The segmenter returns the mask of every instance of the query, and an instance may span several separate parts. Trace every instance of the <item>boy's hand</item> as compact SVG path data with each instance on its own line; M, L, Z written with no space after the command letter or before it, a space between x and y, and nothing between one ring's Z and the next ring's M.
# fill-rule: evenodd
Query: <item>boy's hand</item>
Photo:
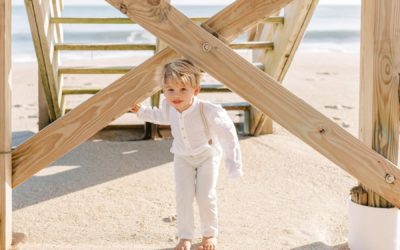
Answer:
M131 112L136 113L140 110L141 104L134 104L134 105L130 110Z

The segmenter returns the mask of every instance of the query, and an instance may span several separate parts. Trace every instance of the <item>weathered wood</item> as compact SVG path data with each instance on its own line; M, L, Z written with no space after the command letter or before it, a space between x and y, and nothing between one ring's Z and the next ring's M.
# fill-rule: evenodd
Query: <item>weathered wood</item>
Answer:
M140 24L152 33L165 41L174 49L191 60L226 85L231 89L279 123L288 130L333 162L391 202L400 207L400 172L395 165L365 145L339 126L287 90L271 77L256 68L212 35L199 27L165 1L106 0L113 6L124 11L128 17L133 18ZM386 182L384 177L389 174L395 178L394 182L390 184ZM209 51L204 49L204 44L208 44Z
M70 51L83 50L122 50L120 51L127 50L150 50L154 51L156 49L156 45L154 44L56 44L55 46L55 50L66 50Z
M13 153L13 187L19 185L40 170L59 158L90 137L95 133L131 108L133 104L142 101L160 89L160 83L154 79L154 72L159 66L179 57L172 49L166 48L104 89L94 96L32 137L16 149ZM216 35L220 34L232 40L248 27L289 3L292 0L253 0L250 5L248 0L238 0L206 22L206 26L214 31ZM221 21L225 25L219 25Z
M255 136L262 134L269 134L273 133L273 124L272 119L270 119L266 116L260 111L256 108L252 106L249 113L249 134ZM249 41L264 41L262 40L272 41L274 33L276 29L281 23L273 23L269 24L265 23L260 23L255 26L252 29L249 33L248 38ZM262 50L252 50L253 57L252 55L253 64L258 63L264 66L264 57L268 50ZM265 71L265 66L261 69ZM273 14L276 16L279 12Z
M38 125L39 130L41 130L45 127L50 124L51 120L49 114L49 108L46 100L46 96L43 89L43 85L41 77L40 70L38 70L38 114L39 118Z
M11 0L0 0L0 122L0 203L0 248L5 250L10 247L12 240L12 183L11 146L11 72Z
M50 25L46 22L50 18L44 18L50 10L50 0L46 0L38 2L38 0L25 0L25 4L28 16L35 49L42 81L44 90L49 108L49 115L52 120L56 120L60 115L59 102L58 98L59 92L57 88L57 79L53 70L55 65L54 62L52 44L49 40L52 36L47 32Z
M229 46L233 49L258 49L273 50L274 48L274 43L269 41L248 41L250 42L235 43L231 43Z
M67 17L60 17L56 18L54 17L50 19L50 23L71 24L134 24L136 23L132 20L128 18L89 18ZM284 17L278 16L273 16L265 18L265 22L270 23L284 23ZM194 17L190 19L195 22L203 22L207 21L208 17Z
M399 97L398 92L399 88L400 58L400 2L392 0L382 1L369 1L363 0L362 5L361 53L360 101L360 123L359 138L368 146L395 164L398 162L399 116ZM352 201L362 204L375 207L393 207L386 200L373 192L374 188L370 187L367 183L360 183L367 185L363 187L364 194L361 198Z
M299 45L304 35L306 29L313 15L315 9L318 4L319 0L304 0L302 1L295 1L284 8L285 24L276 27L274 34L273 41L275 45L274 50L268 51L264 58L263 62L265 66L265 72L267 73L279 82L282 82L293 59ZM257 137L266 123L271 129L270 133L272 133L272 120L263 114L259 118L252 130ZM266 40L268 37L261 37L262 40ZM266 31L264 34L269 35Z
M156 44L55 44L55 50L66 50L70 51L83 50L152 50L156 50ZM264 41L256 41L254 42L249 42L233 43L228 46L234 49L264 49L271 50L274 48L274 44L272 42Z
M63 91L63 95L76 95L91 94L95 94L102 90L100 89L102 88L84 88L68 87L64 87ZM220 84L209 84L205 85L202 85L201 90L202 93L222 93L231 92L231 90Z
M136 68L133 66L121 66L101 67L90 67L92 66L84 67L86 66L81 67L77 66L79 67L59 67L58 73L59 75L66 74L123 74L127 73L134 68Z

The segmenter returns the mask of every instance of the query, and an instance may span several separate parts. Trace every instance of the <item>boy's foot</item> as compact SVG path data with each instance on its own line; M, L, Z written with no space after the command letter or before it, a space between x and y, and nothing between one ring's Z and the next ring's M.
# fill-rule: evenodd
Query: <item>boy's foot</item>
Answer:
M217 239L215 237L211 236L209 237L203 237L201 244L198 249L201 250L215 250L216 248L217 243Z
M190 250L191 248L191 240L185 239L181 239L177 245L174 249L175 250Z

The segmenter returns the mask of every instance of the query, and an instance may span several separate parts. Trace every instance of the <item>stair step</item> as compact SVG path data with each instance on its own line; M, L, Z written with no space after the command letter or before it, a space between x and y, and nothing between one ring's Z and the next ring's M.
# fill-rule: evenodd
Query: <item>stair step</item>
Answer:
M134 67L130 66L121 66L101 67L92 66L94 67L81 66L77 66L79 67L59 67L58 71L59 75L66 74L125 74L129 72Z
M237 102L233 103L220 103L221 106L225 109L229 111L249 111L251 107L251 105L249 103L245 102ZM67 113L73 109L65 109L65 113Z
M125 74L129 72L130 70L134 68L134 66L117 66L103 67L89 66L91 67L85 66L78 66L76 67L59 67L58 72L59 75L66 74ZM253 63L253 65L261 70L264 70L264 64L256 62L257 63Z
M101 89L102 88L80 88L68 87L64 87L62 91L62 95L77 95L90 94L94 94L98 93ZM201 90L202 93L212 93L219 92L217 93L226 92L231 92L231 90L220 84L205 84L207 85L202 85Z
M105 44L107 43L99 44L84 44L72 43L68 44L64 43L59 43L54 46L55 50L64 51L88 50L116 50L121 51L128 50L133 51L146 50L150 50L155 51L156 49L156 44L127 44L115 43Z
M147 50L156 51L156 44L131 44L111 43L107 44L103 43L102 44L88 43L89 44L81 43L82 44L74 43L59 43L54 45L55 50L60 51L87 51L85 50L94 51L102 50L107 51L124 51L128 50L130 51ZM267 41L248 41L250 42L232 43L229 46L233 49L260 49L273 50L274 46L273 42Z
M50 23L71 24L131 24L136 23L128 18L92 18L72 17L54 17L50 19ZM284 17L282 16L270 16L272 17L265 18L264 21L268 23L284 24ZM209 18L205 17L195 17L190 19L193 21L196 22L204 22Z

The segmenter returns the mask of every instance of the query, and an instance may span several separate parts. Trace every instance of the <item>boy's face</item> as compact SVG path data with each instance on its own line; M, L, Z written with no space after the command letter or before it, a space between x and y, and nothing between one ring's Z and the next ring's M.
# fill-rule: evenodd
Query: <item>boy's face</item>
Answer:
M192 86L182 84L182 83L170 80L167 80L167 81L163 86L164 95L169 105L173 106L176 109L180 112L182 112L189 108L192 104L193 100L193 97L198 95L200 90L200 87L193 88Z

